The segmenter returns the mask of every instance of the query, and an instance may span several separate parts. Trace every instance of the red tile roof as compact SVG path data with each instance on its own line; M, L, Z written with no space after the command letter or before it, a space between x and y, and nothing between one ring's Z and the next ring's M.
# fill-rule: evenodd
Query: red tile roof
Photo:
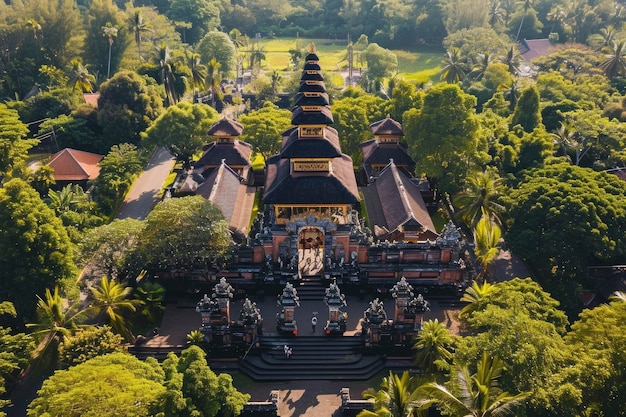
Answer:
M99 162L103 159L102 155L66 148L52 155L49 164L54 170L54 177L56 181L82 181L94 179L99 175L100 169Z

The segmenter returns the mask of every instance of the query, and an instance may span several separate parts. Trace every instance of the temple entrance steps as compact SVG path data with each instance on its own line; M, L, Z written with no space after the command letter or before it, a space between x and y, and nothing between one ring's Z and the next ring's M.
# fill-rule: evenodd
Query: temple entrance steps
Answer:
M259 345L240 364L240 369L253 379L259 381L321 380L367 380L386 368L386 362L383 356L379 354L368 355L364 345L364 338L357 336L336 337L328 336L298 336L294 337L272 336L261 336L258 341ZM284 352L285 344L292 349L291 357L287 358Z
M298 296L301 301L320 301L320 302L324 299L326 287L320 276L306 276L301 278L297 286L295 286Z

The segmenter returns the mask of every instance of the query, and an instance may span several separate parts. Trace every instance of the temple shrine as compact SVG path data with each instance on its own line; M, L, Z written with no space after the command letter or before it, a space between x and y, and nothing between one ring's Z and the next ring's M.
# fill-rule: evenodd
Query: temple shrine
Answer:
M363 162L361 167L355 167L351 158L342 152L340 136L332 126L334 121L317 53L312 45L306 58L292 110L291 127L282 134L280 152L268 158L263 175L252 172L250 161L252 146L238 139L244 128L235 121L224 117L207 132L216 140L205 147L203 155L180 179L173 196L197 194L213 201L221 210L230 226L236 245L232 258L224 265L206 267L210 270L190 273L191 283L202 290L225 276L240 292L253 291L258 295L276 293L289 282L295 291L303 282L318 281L323 285L340 284L347 293L381 290L388 292L401 279L415 287L437 287L457 295L466 281L463 242L457 228L449 221L439 232L431 219L435 194L426 180L414 177L415 164L402 141L404 134L400 123L388 117L371 125L372 139L362 143ZM260 203L258 216L251 218L255 196ZM285 305L285 322L287 326L289 311Z

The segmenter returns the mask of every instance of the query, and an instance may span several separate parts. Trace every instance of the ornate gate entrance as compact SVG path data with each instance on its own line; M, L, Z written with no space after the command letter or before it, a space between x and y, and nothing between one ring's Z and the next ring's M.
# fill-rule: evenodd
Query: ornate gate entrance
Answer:
M308 226L301 229L298 235L298 273L299 277L318 276L322 274L324 267L324 231L317 227Z

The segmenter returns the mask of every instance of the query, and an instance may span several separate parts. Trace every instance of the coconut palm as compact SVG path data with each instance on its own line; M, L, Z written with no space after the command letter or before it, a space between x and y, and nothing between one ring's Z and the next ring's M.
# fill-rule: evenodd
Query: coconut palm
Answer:
M219 72L221 65L215 58L212 58L210 62L208 63L207 68L206 85L208 86L211 96L211 102L212 108L216 106L217 97L220 92L219 88L221 79Z
M515 41L518 41L520 33L522 28L528 11L533 5L533 0L524 0L519 3L522 3L524 11L524 13L520 22L520 25L517 32L516 36Z
M597 51L601 51L606 48L610 48L613 43L616 39L618 32L612 25L605 28L601 28L598 34L594 34L588 37L588 45Z
M474 250L477 259L480 263L482 267L482 271L479 276L486 281L488 274L488 266L495 258L499 252L499 243L501 236L501 230L499 226L492 223L491 217L487 213L483 211L483 215L476 225L474 232L475 245Z
M175 61L171 58L168 47L162 42L158 51L160 81L164 87L168 103L168 105L175 105L179 100L178 91L177 93L175 82L176 79L174 69Z
M432 375L440 371L446 370L450 361L452 360L453 356L451 348L455 340L444 324L436 320L429 320L423 323L421 331L416 336L413 347L415 351L415 363L422 372Z
M148 23L144 22L143 16L140 9L134 9L130 18L129 19L129 27L130 31L134 34L134 38L137 45L138 51L138 56L140 60L142 59L141 54L141 33L146 32L152 31L152 26Z
M88 311L95 313L100 322L108 322L113 329L128 340L132 340L132 335L129 329L124 314L128 312L135 312L137 307L144 303L140 300L128 298L132 291L132 287L126 287L103 276L99 285L90 288L93 299Z
M612 79L618 76L626 75L626 48L624 48L626 40L614 41L611 42L609 47L605 48L606 52L606 60L599 65L599 66L608 78Z
M476 374L471 375L467 366L456 365L456 371L453 375L454 382L458 388L458 394L453 393L443 386L437 383L425 383L414 392L422 398L417 404L420 411L424 411L436 404L446 410L446 415L458 417L498 417L512 414L513 410L521 405L530 394L530 392L524 392L514 395L502 390L498 387L498 380L504 368L503 362L497 357L490 358L485 351L477 365Z
M493 171L489 170L485 170L470 176L466 179L463 190L454 197L454 204L458 209L455 215L462 220L470 229L474 229L485 211L497 224L501 224L500 214L504 213L504 207L496 202L503 180Z
M107 40L109 46L108 51L107 80L110 76L111 51L114 42L112 38L117 37L118 33L118 29L111 24L111 22L107 22L105 26L102 27L103 35Z
M60 296L58 287L56 287L52 293L49 289L45 290L44 299L37 295L37 323L26 325L34 329L32 334L39 343L33 355L35 360L40 364L44 366L53 364L57 359L59 344L71 336L76 329L86 326L80 323L84 312L85 311L81 311L78 305L74 304L67 307L64 299Z
M446 56L444 60L444 65L442 73L440 79L448 83L456 83L463 80L465 77L465 63L461 61L460 51L459 48L452 47L446 52Z
M274 96L276 96L277 92L278 86L282 80L282 77L279 71L274 69L270 75L270 79L272 91Z
M388 376L383 378L378 392L371 388L366 390L363 394L364 399L374 399L374 411L365 410L358 414L358 417L380 417L384 416L401 417L410 417L414 415L414 411L417 399L414 388L416 381L406 370L400 375L394 374L390 371Z
M477 81L481 81L484 77L486 71L490 63L491 59L491 55L488 51L479 55L476 64L473 65L472 70L467 76L472 80Z
M197 96L199 91L205 88L206 84L207 71L205 66L200 63L200 54L192 52L187 54L187 58L188 66L190 70L191 74L191 81L194 98L194 102Z
M495 28L500 26L504 24L506 20L506 14L505 10L501 6L501 2L498 0L490 0L489 5L488 17L488 21L489 25Z
M502 62L507 65L508 69L511 74L516 75L520 72L520 67L521 57L512 45L507 51L506 55L502 58Z
M71 61L71 73L72 73L68 82L68 86L73 90L78 90L82 92L93 92L93 88L96 82L96 79L94 75L89 73L88 69L82 63L80 59L76 58Z
M494 285L489 283L485 280L481 285L477 281L473 281L471 286L466 289L465 292L461 298L460 301L468 303L466 306L464 306L459 315L460 318L468 317L470 315L477 309L481 300L489 294L495 289Z

